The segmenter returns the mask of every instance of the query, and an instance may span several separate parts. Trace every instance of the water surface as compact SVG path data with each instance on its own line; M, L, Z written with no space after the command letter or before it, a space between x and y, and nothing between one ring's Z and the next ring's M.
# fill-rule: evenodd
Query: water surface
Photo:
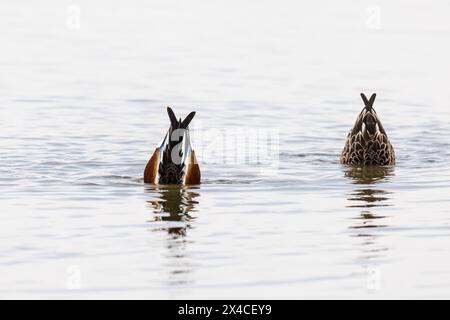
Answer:
M226 1L45 1L35 4L22 1L0 3L0 194L2 222L0 226L0 298L450 298L450 215L450 145L448 16L450 7L446 1L435 1L432 7L425 1L378 2L379 21L373 21L373 3L320 1L314 4ZM143 185L142 173L147 160L168 129L167 104L181 117L196 109L192 125L194 146L202 169L203 184L187 188ZM395 148L398 162L394 167L357 169L338 164L347 133L362 107L359 92L377 92L376 109ZM272 152L268 158L253 157L258 150L255 140L223 146L223 141L253 134L258 137L273 135Z

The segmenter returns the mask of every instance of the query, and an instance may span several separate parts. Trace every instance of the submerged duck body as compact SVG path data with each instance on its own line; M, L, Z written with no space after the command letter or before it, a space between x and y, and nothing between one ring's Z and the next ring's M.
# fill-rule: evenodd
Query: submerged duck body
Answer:
M196 113L192 112L183 120L177 119L172 109L168 106L167 110L171 124L161 145L155 150L144 171L144 182L154 184L179 184L192 185L199 184L201 179L200 169L193 149L190 140L189 125Z
M341 155L341 163L351 165L391 165L395 164L395 154L394 149L373 107L376 96L374 93L369 100L362 92L361 94L365 106L359 115L355 124L348 134L346 143Z

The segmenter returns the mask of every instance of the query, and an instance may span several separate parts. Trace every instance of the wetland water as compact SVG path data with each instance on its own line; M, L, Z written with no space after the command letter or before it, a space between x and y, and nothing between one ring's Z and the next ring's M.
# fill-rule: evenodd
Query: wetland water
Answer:
M207 1L82 1L72 2L44 0L38 4L21 1L0 3L0 215L0 298L421 298L450 298L450 118L448 2L409 1L368 3L322 1L305 4L259 1L254 3ZM202 170L203 184L188 188L143 185L142 174L147 160L168 129L167 104L182 118L195 109L197 114L192 123L193 141ZM375 108L396 150L397 164L393 167L358 169L338 164L347 134L363 105L358 93L377 93ZM371 19L378 11L381 19Z

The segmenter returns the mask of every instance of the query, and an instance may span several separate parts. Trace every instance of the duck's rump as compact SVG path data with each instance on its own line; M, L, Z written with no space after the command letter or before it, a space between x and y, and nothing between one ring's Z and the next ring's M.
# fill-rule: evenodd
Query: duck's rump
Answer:
M395 163L395 156L393 148L385 134L379 131L372 135L371 135L366 132L358 132L354 134L352 129L348 136L347 141L341 156L341 163L345 164L360 165L390 165Z
M169 131L165 138L159 147L155 151L146 168L144 175L144 183L163 184L200 184L200 171L194 151L191 146L188 135L184 137L182 142L176 142L168 141Z

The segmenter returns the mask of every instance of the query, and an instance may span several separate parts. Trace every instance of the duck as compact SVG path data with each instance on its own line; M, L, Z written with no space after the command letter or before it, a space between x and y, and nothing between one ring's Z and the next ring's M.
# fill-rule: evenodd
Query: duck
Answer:
M200 184L201 178L200 168L197 160L195 152L191 144L189 126L194 117L197 112L191 112L183 121L180 117L179 121L170 107L166 107L170 122L170 126L161 144L154 151L144 170L144 183L151 184L174 185L196 185Z
M356 122L349 133L343 150L341 154L340 162L343 164L358 166L363 166L376 165L381 166L394 165L396 160L394 149L380 120L373 106L376 96L374 92L369 100L364 93L360 93L361 97L364 103L364 107L357 118Z

